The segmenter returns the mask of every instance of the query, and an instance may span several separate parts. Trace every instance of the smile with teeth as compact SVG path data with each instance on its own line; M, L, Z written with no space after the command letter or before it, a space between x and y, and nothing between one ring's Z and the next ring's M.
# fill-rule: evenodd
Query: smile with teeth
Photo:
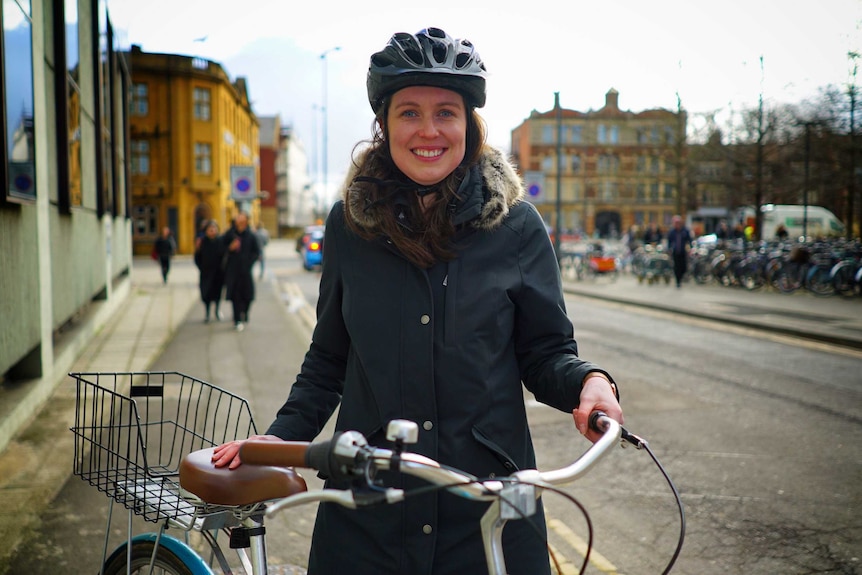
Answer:
M413 152L416 155L426 158L433 158L438 157L443 154L444 150L445 149L439 148L431 150L429 149L414 149Z

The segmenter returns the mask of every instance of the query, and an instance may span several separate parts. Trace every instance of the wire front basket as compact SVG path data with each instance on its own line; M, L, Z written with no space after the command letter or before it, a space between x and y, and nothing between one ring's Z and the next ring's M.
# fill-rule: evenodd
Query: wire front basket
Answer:
M179 495L178 470L182 458L188 453L236 439L245 439L256 432L249 405L243 398L205 382L177 372L71 373L77 385L75 425L71 429L75 435L74 473L149 522L195 516L195 509Z

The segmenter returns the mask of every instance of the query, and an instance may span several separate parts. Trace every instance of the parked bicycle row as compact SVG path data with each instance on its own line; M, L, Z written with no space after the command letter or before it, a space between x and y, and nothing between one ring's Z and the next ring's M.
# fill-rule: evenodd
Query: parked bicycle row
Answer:
M730 287L741 287L749 290L770 289L787 294L805 290L817 296L833 296L858 297L862 292L862 244L857 240L834 239L805 242L777 241L746 242L741 240L719 243L696 243L690 252L686 279L701 284L713 283ZM670 283L673 274L673 261L662 247L647 245L638 248L630 257L628 268L642 283Z

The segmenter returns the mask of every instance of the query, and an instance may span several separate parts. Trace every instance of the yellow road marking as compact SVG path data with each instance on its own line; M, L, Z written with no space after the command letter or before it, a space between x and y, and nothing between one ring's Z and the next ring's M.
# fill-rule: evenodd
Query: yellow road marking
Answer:
M549 529L551 529L564 540L583 557L587 554L587 543L576 534L565 524L561 521L556 519L550 519L547 521ZM590 563L603 574L610 575L622 575L618 570L614 564L594 549L590 551ZM578 573L579 568L575 568L573 564L564 558L558 551L554 550L556 556L561 565L561 571L560 575L568 575L571 573Z

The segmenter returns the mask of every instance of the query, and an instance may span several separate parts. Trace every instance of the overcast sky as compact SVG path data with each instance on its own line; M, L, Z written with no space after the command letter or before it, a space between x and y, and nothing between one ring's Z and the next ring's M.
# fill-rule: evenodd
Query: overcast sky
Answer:
M329 183L339 184L354 144L370 135L372 114L366 98L365 83L369 55L382 48L395 31L415 32L428 26L440 27L454 37L471 39L490 72L487 105L480 111L489 124L489 142L508 151L510 134L533 110L546 111L553 107L554 93L559 91L562 107L583 111L603 107L605 94L611 87L619 91L620 108L635 111L659 107L676 109L677 93L695 123L702 114L718 110L719 123L726 121L731 110L755 105L761 90L766 101L794 103L816 95L818 89L829 84L845 88L851 80L850 51L862 52L862 0L724 0L720 2L697 0L457 0L450 2L323 0L300 2L280 0L109 0L111 16L123 47L138 43L144 51L200 56L221 63L231 77L246 76L254 111L259 115L278 115L293 126L309 154L310 169L319 166L325 69L327 78Z

